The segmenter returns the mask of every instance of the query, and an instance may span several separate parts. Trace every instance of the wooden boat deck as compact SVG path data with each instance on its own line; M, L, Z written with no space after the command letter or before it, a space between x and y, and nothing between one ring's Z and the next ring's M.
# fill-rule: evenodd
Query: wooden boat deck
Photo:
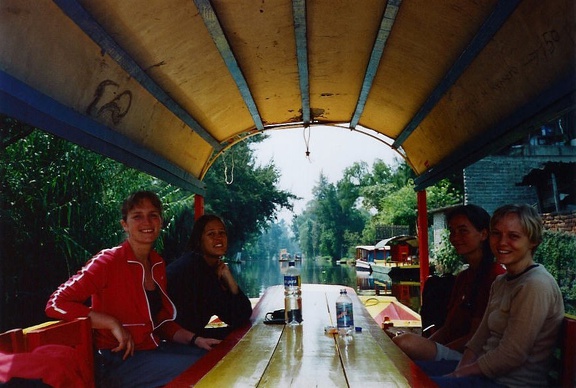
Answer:
M225 386L229 387L312 386L348 387L393 385L399 387L429 387L435 385L408 357L397 348L374 320L352 289L347 289L354 302L355 325L363 330L345 338L324 332L327 326L335 326L335 302L343 286L304 284L303 289L303 324L296 327L263 324L266 313L283 308L283 286L275 286L268 289L255 307L251 325L237 330L220 345L172 382L168 387L194 386L199 387Z

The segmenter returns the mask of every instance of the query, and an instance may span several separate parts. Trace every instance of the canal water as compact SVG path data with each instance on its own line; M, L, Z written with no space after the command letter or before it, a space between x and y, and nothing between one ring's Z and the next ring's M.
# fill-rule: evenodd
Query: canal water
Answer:
M304 258L294 263L301 273L301 279L302 283L344 285L355 289L357 293L372 295L376 294L383 295L394 295L400 301L414 310L419 312L420 302L420 290L418 279L394 279L394 273L391 273L392 277L381 274L370 274L366 271L357 271L354 264L347 264L319 258L315 259ZM275 259L259 260L254 259L235 263L227 263L242 290L251 298L259 298L268 287L283 284L283 274L288 267L288 262Z

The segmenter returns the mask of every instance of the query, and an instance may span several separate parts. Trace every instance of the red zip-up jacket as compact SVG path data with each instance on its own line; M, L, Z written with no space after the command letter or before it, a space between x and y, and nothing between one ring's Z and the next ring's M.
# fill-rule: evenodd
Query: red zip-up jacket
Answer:
M152 276L162 295L162 309L156 316L152 318L144 286L144 266L136 259L130 244L126 241L120 246L102 251L95 256L75 275L57 289L50 297L46 306L46 314L50 317L69 321L79 317L86 317L92 310L110 315L118 319L131 334L134 340L136 350L149 350L157 347L160 339L172 340L174 333L182 327L174 322L176 315L176 309L166 292L166 274L164 261L154 250L150 254ZM118 342L108 329L95 329L94 334L97 349L111 349L118 346ZM84 303L91 297L91 308Z

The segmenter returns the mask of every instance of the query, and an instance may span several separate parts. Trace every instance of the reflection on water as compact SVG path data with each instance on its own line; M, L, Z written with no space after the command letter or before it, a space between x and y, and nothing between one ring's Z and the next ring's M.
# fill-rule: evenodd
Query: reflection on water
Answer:
M246 293L248 297L260 297L267 287L283 284L283 274L288 267L288 261L280 262L277 260L248 260L240 264L232 263L229 264L230 268L241 288ZM317 259L318 260L306 259L295 263L301 274L301 279L303 283L321 284L339 284L349 286L355 288L357 283L355 267L351 265L334 263L329 260Z
M302 283L323 284L336 284L348 286L356 289L358 293L376 295L394 294L401 302L418 311L419 307L419 283L397 279L383 274L370 274L366 271L357 271L354 265L336 263L329 260L319 259L305 259L297 261L296 266L301 272ZM280 262L274 259L268 260L248 260L241 263L229 263L230 268L242 290L251 298L259 298L268 287L283 284L283 274L288 267L288 262Z

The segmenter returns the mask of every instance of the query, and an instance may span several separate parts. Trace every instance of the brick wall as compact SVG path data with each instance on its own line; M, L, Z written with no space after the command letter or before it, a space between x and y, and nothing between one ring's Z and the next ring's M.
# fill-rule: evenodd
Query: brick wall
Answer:
M538 200L535 188L527 186L516 186L522 181L523 177L533 169L543 167L546 162L563 159L547 156L489 156L464 169L465 203L472 203L484 207L491 215L498 206L510 203L524 203L535 206ZM576 233L576 211L566 211L568 212L542 214L545 229Z
M517 186L528 172L535 168L540 168L549 158L527 157L489 156L464 169L465 203L475 204L484 207L491 214L500 206L510 203L524 203L535 205L538 200L535 188L526 186Z
M576 211L568 212L556 214L550 213L542 214L541 217L542 217L545 229L557 231L562 231L571 233L576 234Z

